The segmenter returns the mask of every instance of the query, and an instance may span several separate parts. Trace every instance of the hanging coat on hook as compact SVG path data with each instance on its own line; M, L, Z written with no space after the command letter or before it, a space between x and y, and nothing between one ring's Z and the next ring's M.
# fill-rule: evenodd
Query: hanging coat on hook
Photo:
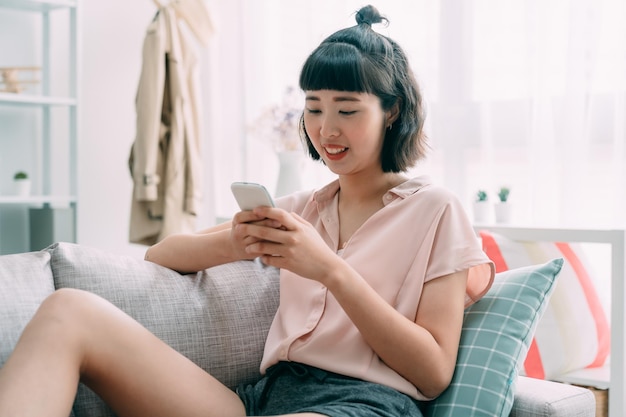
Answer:
M150 245L173 233L195 232L197 214L201 204L202 174L199 133L200 128L198 95L199 89L197 58L184 34L179 30L175 13L169 5L161 8L147 29L142 52L142 69L136 97L137 126L135 139L130 153L129 166L133 182L133 192L131 210L129 237L130 242Z

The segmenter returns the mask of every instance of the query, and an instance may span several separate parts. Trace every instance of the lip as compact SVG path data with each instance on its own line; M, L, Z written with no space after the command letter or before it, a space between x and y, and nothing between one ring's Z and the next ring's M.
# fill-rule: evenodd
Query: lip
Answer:
M326 145L324 146L323 146L325 157L330 160L335 161L343 159L347 154L347 152L349 148L343 146L333 145ZM338 149L342 149L344 150L338 153L331 153L327 151L330 150L340 150Z

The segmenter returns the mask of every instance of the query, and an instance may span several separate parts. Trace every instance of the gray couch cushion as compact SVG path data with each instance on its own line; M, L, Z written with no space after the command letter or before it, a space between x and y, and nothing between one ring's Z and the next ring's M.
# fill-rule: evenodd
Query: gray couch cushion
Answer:
M0 262L0 315L2 322L0 329L0 367L5 363L10 353L13 349L23 329L32 317L43 300L54 291L52 275L49 264L50 258L49 254L45 252L32 252L32 253L9 255L2 256L2 262Z
M71 287L96 293L112 302L171 346L188 357L230 387L257 379L265 338L278 304L278 272L257 262L243 261L212 268L195 274L184 275L143 260L112 254L82 245L59 243L46 249L52 255L51 262L56 288ZM100 404L82 399L83 395L92 396L81 386L78 403L83 407L97 407L101 416ZM75 410L77 415L97 415L96 411Z

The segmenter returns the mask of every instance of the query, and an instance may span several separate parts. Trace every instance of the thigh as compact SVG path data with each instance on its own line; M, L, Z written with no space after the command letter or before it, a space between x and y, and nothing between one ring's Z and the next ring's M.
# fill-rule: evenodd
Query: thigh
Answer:
M84 359L81 371L81 380L92 389L121 416L170 416L174 415L195 416L245 416L243 405L237 395L183 355L176 351L109 302L90 293L74 291L65 297L74 299L77 310L73 312L80 315L85 333Z

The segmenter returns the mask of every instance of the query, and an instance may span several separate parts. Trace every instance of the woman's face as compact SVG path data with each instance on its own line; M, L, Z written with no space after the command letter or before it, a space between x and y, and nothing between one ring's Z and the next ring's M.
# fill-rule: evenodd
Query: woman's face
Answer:
M306 91L304 118L306 131L313 145L325 163L331 171L339 175L347 175L367 171L376 170L381 171L381 162L380 157L388 115L381 107L380 99L373 94L328 90Z

